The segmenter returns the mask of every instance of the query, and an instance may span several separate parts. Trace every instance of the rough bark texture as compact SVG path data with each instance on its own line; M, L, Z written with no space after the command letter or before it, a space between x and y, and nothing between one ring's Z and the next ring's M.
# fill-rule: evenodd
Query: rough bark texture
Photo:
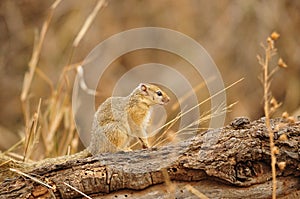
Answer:
M38 168L33 168L28 173L56 188L50 189L25 177L20 176L5 180L0 187L0 198L36 198L40 197L47 198L70 198L83 197L79 193L68 187L64 182L95 198L199 198L186 187L187 183L211 198L271 198L271 174L269 140L263 119L251 123L245 118L238 118L226 127L205 132L198 135L192 139L158 149L152 149L129 152L120 152L113 154L100 154L99 156L69 161L64 163L44 165ZM300 198L300 188L300 146L299 142L300 128L300 121L288 122L282 119L271 120L275 135L275 143L279 150L276 163L285 162L286 166L282 171L277 167L277 197Z

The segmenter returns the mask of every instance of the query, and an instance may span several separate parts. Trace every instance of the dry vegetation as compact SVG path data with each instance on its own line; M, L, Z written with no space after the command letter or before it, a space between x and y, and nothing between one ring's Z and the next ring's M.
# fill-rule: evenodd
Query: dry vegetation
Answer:
M279 58L276 66L271 68L270 64L273 59L277 54L277 50L275 46L275 41L279 39L280 35L276 32L273 32L267 39L265 44L261 44L264 51L264 56L257 55L258 61L262 68L262 74L260 77L261 82L263 86L264 93L263 97L264 101L264 105L265 121L266 127L269 133L270 145L271 156L272 178L272 198L275 199L276 197L276 155L279 153L277 148L274 143L274 131L270 123L271 116L281 105L281 103L278 103L276 99L272 96L272 92L270 91L272 78L278 69L279 68L287 68L286 63L280 58Z
M27 0L18 1L4 0L0 3L1 50L0 55L0 85L1 89L0 102L0 136L5 139L0 139L0 150L17 158L28 161L42 159L46 157L62 155L75 152L81 149L71 110L71 94L76 68L93 48L97 44L113 34L132 28L147 26L165 27L179 31L192 37L204 46L218 66L226 85L232 84L232 79L246 78L243 82L227 91L228 104L240 101L227 116L227 122L235 117L245 115L253 119L266 115L266 122L272 116L278 116L285 111L293 115L300 115L300 69L299 48L300 2L275 0L271 3L266 1L216 1L208 3L204 1L167 1L156 2L135 0L119 1L87 1L73 0L51 1ZM171 65L181 62L180 58L169 53L151 50L130 52L115 61L100 82L97 104L101 103L111 92L114 84L123 73L142 63L155 62ZM255 58L259 51L258 44L274 30L278 31L283 37L275 43L280 50L280 55L288 60L288 69L277 73L268 70L269 65L276 64L286 68L286 63L276 55L274 43L276 35L271 35L263 49L265 54L259 61L263 68L263 90L256 77L260 73ZM199 80L193 78L193 71L185 68L191 68L183 61L177 69L186 75L198 92L199 101L205 101L209 96L207 90ZM269 129L272 151L272 165L275 171L275 147L272 143L272 129ZM174 137L160 137L154 145L159 145ZM203 104L204 112L210 110L210 103ZM201 193L188 186L191 192L201 195ZM176 119L179 111L174 111L171 117ZM210 120L203 117L201 122ZM270 60L275 55L276 61ZM174 102L169 108L175 107ZM274 95L269 95L272 89ZM205 116L214 114L209 112ZM288 117L285 112L284 117Z

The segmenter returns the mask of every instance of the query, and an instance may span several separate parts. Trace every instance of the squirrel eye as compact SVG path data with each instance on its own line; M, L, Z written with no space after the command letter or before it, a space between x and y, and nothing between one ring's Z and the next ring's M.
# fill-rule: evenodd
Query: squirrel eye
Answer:
M156 93L158 96L162 96L162 92L160 91L156 91Z

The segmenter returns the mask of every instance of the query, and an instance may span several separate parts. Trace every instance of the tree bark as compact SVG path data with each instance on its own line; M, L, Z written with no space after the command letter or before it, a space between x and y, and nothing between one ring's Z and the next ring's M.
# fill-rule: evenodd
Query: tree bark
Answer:
M30 168L27 174L35 177L53 187L53 189L48 188L24 176L18 176L2 181L0 188L0 198L69 198L84 197L64 183L68 184L93 198L200 198L195 191L200 191L209 198L270 198L272 190L269 139L263 118L250 123L247 118L237 118L229 125L219 129L215 129L200 133L191 139L163 147L127 152L120 152L113 154L108 153L88 158L73 160L57 164L46 164L36 168ZM299 137L300 133L300 122L281 119L275 119L271 121L274 132L275 144L278 148L277 161L277 197L299 198L300 194L300 163L299 159L300 153ZM285 163L286 167L282 168Z

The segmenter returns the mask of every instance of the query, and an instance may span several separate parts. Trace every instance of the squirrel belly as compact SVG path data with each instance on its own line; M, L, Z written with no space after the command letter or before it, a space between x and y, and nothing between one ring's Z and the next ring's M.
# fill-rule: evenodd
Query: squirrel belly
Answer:
M160 105L166 104L169 100L169 96L157 86L152 84L141 83L138 87L133 90L132 93L125 97L110 97L102 104L98 108L94 116L94 120L92 126L92 132L91 141L88 149L91 154L96 154L106 152L126 151L131 150L129 147L130 142L134 139L139 139L144 149L149 147L147 140L147 132L146 130L150 120L152 106L159 104Z

